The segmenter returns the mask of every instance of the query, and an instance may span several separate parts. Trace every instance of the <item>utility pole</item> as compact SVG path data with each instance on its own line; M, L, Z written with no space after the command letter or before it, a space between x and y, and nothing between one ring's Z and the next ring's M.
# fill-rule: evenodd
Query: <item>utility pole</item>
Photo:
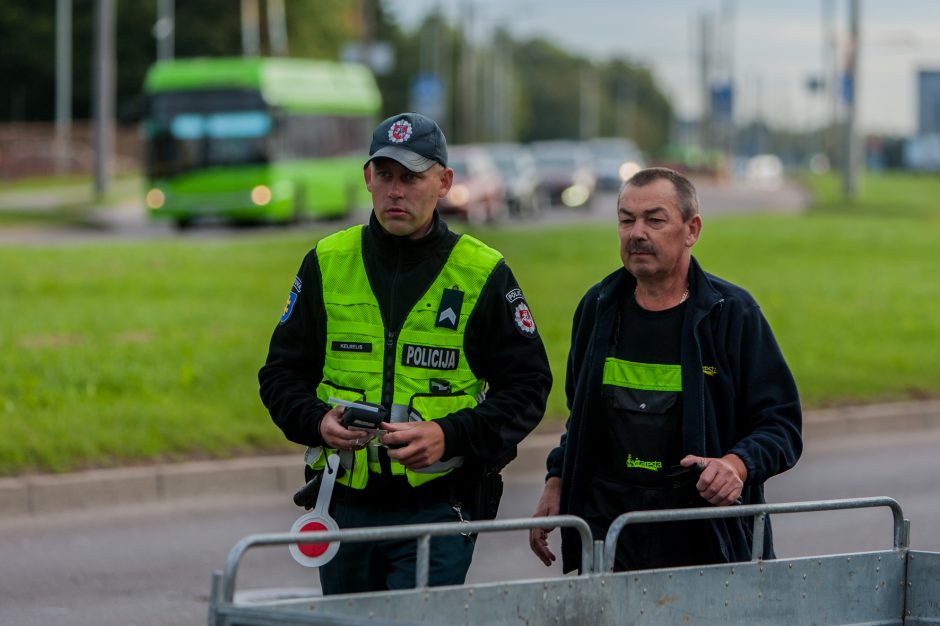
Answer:
M93 96L92 107L94 123L94 150L95 154L94 173L94 190L96 199L101 200L106 193L111 172L111 158L113 146L115 54L114 56L115 20L114 0L96 0L95 11L95 47L93 63Z
M721 23L720 37L723 42L721 60L725 84L730 100L727 104L727 110L723 111L722 128L722 146L728 158L730 164L734 153L735 136L734 105L736 98L736 91L734 76L734 55L736 8L735 0L724 0L720 17Z
M458 100L460 107L459 121L461 130L458 142L463 143L470 143L476 140L476 121L475 117L477 109L476 102L477 98L476 83L476 65L474 44L472 40L473 36L474 7L471 1L463 5L465 15L462 21L461 41L460 72L461 96Z
M834 0L822 0L822 33L823 43L822 74L824 86L824 99L823 121L825 130L821 139L823 143L823 151L830 163L835 163L837 139L836 135L838 123L839 82L838 75L838 60L836 36Z
M70 144L71 126L72 84L72 0L57 0L56 11L56 66L55 113L55 140L56 170L60 175L68 172L71 148Z
M456 123L455 114L455 101L452 95L452 85L454 81L452 74L452 65L451 61L453 56L452 44L453 40L446 37L446 23L440 0L435 3L434 13L436 17L433 30L432 61L431 72L437 79L441 87L441 119L437 120L439 125L447 130L447 137L455 132Z
M711 121L712 114L711 105L711 65L712 43L712 20L709 14L704 13L699 16L699 42L700 86L702 102L702 108L699 128L701 145L703 149L711 149Z
M267 13L268 38L272 56L288 56L288 39L284 4L284 0L267 0L266 5Z
M507 33L499 32L494 47L496 62L496 90L494 107L497 112L496 125L496 140L501 141L509 141L513 139L514 133L512 116L513 88L515 82L512 75L513 59L513 51L511 39Z
M250 57L259 56L260 52L260 40L259 9L258 0L241 0L241 25L242 47L243 56Z
M599 116L598 112L599 102L599 79L594 67L590 63L580 66L580 94L579 139L584 140L598 137Z
M154 27L154 35L157 41L157 60L171 60L174 56L174 52L175 42L174 38L175 32L175 0L158 0L157 7L157 20Z
M857 135L858 66L860 10L860 0L849 0L849 28L850 34L848 44L845 83L846 110L844 138L843 181L843 193L846 199L852 200L856 197L858 189L858 172L860 165L860 147Z

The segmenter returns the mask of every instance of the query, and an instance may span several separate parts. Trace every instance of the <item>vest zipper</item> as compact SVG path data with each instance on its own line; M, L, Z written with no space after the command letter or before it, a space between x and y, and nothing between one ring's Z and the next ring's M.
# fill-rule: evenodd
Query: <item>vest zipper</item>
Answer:
M396 331L386 330L385 335L382 396L381 400L383 405L391 412L394 398L394 380L395 358L397 350L396 345Z
M394 373L396 349L396 331L386 330L385 337L382 392L382 405L388 408L390 421L394 398ZM382 478L389 481L392 477L391 461L386 447L382 446L377 449Z
M391 281L391 289L389 293L388 314L384 319L385 333L385 339L381 404L387 408L390 422L394 403L395 360L397 349L397 330L390 330L391 321L395 314L395 295L397 291L397 283L401 266L401 243L396 241L396 262ZM390 480L392 476L391 460L388 455L387 448L383 447L378 448L378 457L383 479ZM404 325L404 319L400 323Z

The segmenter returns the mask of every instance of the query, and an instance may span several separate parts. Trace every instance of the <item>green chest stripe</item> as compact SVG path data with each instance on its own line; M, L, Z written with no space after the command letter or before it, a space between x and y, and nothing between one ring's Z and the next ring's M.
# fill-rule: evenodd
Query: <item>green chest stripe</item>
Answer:
M605 361L602 383L615 386L641 390L682 392L681 365L648 364L632 362L609 357Z

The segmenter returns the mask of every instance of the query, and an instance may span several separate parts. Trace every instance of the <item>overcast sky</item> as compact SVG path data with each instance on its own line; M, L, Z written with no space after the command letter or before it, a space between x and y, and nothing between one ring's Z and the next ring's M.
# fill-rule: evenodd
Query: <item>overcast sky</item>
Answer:
M620 55L648 65L682 117L697 116L701 106L698 65L698 26L701 15L729 16L717 44L729 58L736 91L736 118L742 122L760 115L778 125L799 129L814 128L832 110L823 97L810 95L804 85L808 76L821 74L826 52L823 39L824 6L829 5L841 50L848 34L848 0L661 0L657 2L622 0L386 0L386 4L406 29L416 26L429 9L438 4L453 22L466 15L464 6L471 2L475 10L472 28L476 38L483 38L498 23L506 26L519 36L541 36L570 51L601 59ZM916 77L918 69L940 69L940 0L861 0L861 32L859 117L863 131L911 134L916 128Z

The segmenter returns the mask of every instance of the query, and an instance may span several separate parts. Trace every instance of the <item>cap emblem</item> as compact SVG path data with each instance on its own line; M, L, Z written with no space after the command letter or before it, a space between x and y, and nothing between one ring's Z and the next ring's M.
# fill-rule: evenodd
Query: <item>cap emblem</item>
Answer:
M413 131L412 123L405 119L401 119L392 124L388 131L388 140L393 143L400 144L406 142L412 137Z

